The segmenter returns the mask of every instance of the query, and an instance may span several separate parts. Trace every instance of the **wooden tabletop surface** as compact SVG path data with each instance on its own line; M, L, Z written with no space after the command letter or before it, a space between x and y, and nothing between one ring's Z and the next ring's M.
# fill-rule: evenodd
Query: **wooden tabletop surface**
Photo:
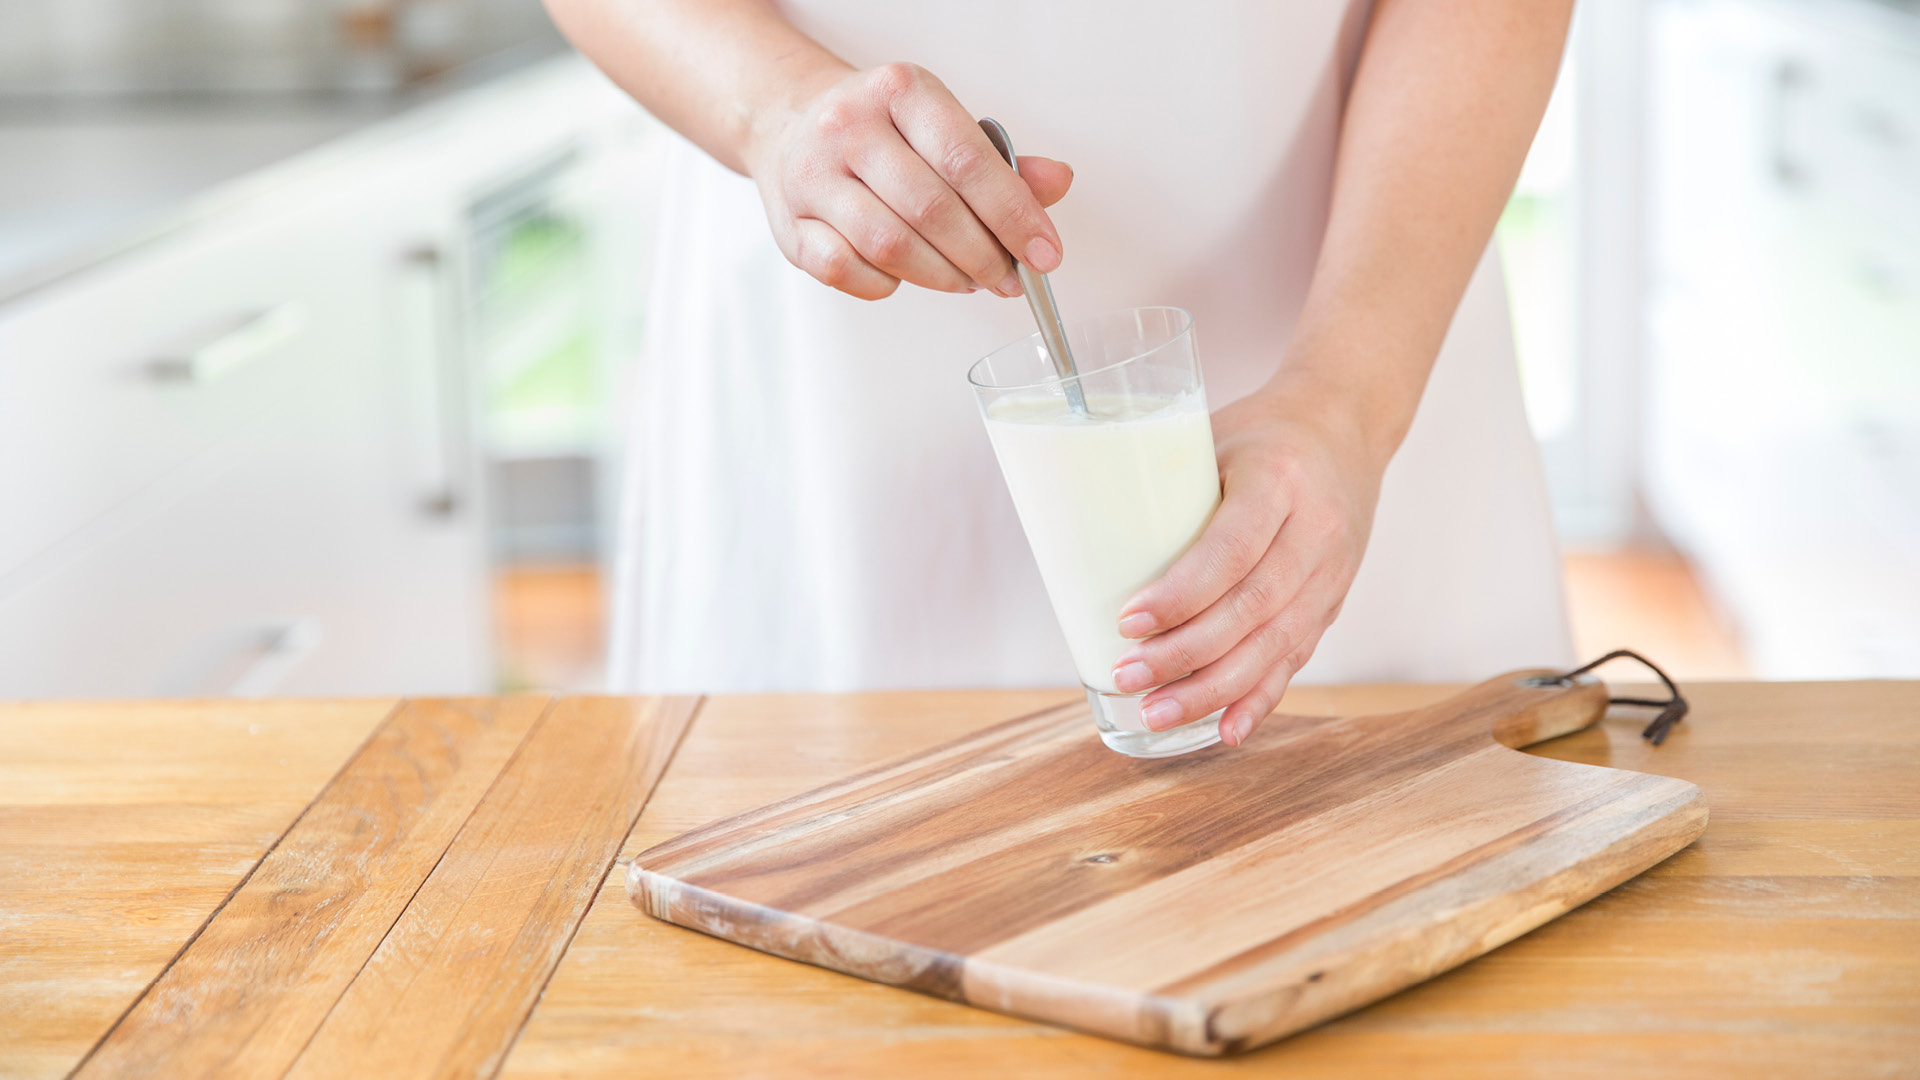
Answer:
M1683 777L1702 787L1713 817L1702 839L1646 874L1455 972L1268 1048L1222 1062L1181 1058L1010 1018L773 958L648 919L628 903L619 871L634 853L689 828L1072 696L1063 690L643 699L606 698L0 705L0 1077L131 1076L883 1077L1284 1075L1289 1076L1920 1076L1920 682L1692 685L1695 711L1658 750L1636 738L1642 718L1625 714L1537 749L1548 756ZM1297 688L1284 706L1293 713L1392 712L1441 697L1450 686Z

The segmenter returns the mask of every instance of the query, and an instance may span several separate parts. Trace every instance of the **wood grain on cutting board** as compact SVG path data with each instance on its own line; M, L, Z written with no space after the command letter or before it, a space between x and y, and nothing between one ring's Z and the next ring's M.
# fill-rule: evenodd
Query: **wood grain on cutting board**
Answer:
M1541 689L1508 675L1433 707L1380 717L1274 717L1248 746L1158 761L1129 760L1099 745L1080 704L1048 710L690 833L641 853L629 878L636 902L659 917L776 953L909 988L1155 1046L1211 1055L1256 1045L1373 1000L1481 953L1584 901L1684 846L1705 826L1705 809L1691 783L1537 758L1508 749L1588 726L1606 709L1601 683Z

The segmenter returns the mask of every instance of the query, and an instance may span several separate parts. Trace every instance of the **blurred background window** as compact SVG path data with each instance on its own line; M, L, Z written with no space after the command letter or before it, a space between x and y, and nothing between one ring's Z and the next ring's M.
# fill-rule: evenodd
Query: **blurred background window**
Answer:
M1920 676L1920 6L1864 0L1664 0L1652 7L1646 80L1659 107L1649 114L1647 370L1641 475L1645 501L1664 533L1693 558L1741 637L1755 671L1770 677Z

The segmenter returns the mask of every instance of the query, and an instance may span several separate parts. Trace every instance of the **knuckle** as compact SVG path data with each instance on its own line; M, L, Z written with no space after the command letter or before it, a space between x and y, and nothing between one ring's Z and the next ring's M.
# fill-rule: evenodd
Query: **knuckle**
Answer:
M973 284L966 275L946 265L941 265L929 272L921 274L922 280L914 282L943 291L961 294L968 292Z
M1289 680L1311 661L1318 644L1317 640L1308 640L1296 648L1283 659L1287 670L1286 676Z
M851 261L845 251L816 244L811 257L811 264L804 268L824 284L838 288L848 283L852 273Z
M1304 659L1298 650L1290 651L1275 662L1273 666L1272 673L1283 682L1291 679L1298 671Z
M1272 492L1271 498L1277 503L1287 502L1292 504L1291 509L1297 509L1298 504L1292 501L1301 493L1312 490L1312 481L1305 463L1297 456L1289 454L1275 456L1260 466L1256 483Z
M1279 619L1273 619L1259 625L1249 636L1257 652L1267 657L1277 657L1276 666L1284 664L1297 643L1296 635Z
M940 174L956 185L970 185L983 178L988 168L987 158L977 145L962 141L949 146L942 155Z
M1155 677L1168 680L1182 676L1196 670L1198 657L1189 635L1165 635L1158 645L1156 656L1148 662L1154 673Z
M1213 572L1230 577L1244 574L1256 564L1264 548L1246 532L1228 531L1220 536L1214 550L1210 568Z
M888 227L880 227L873 232L869 242L869 248L874 264L881 266L889 266L900 265L905 259L911 248L910 239L900 230Z
M1011 261L996 249L982 251L977 259L969 260L969 264L963 268L975 280L990 284L998 284L1014 271Z
M1288 515L1289 509L1288 489L1282 481L1264 469L1243 467L1222 473L1223 496L1234 499L1242 508L1252 511L1252 520L1269 534L1278 530Z
M815 130L822 135L831 139L835 139L848 135L858 126L861 120L860 112L852 103L842 99L825 102L814 116L813 123Z
M1308 471L1305 460L1300 455L1288 453L1275 456L1268 466L1271 473L1284 484L1290 486L1297 486L1306 480Z
M1243 580L1237 591L1236 609L1238 614L1249 619L1264 619L1275 613L1283 599L1279 592L1279 587L1272 574L1254 573Z
M1210 678L1196 677L1195 697L1190 707L1191 713L1203 715L1227 705L1241 697L1251 688L1244 679L1236 679L1222 673Z
M1043 234L1042 217L1037 210L1037 204L1023 198L1015 197L1002 213L1007 226L1016 236L1027 237L1037 236Z
M870 72L871 85L884 97L890 98L909 91L918 86L922 69L917 65L902 60L879 65Z
M957 198L950 189L941 186L936 190L918 194L908 207L907 220L917 226L930 225L945 221L952 217Z
M1312 535L1323 540L1336 538L1343 529L1342 516L1325 507L1316 507L1302 512L1303 523Z

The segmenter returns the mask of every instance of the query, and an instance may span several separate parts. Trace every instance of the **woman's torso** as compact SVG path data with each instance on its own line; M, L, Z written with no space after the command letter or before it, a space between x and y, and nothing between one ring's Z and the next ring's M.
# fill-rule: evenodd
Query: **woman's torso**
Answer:
M770 239L754 186L682 143L671 176L647 354L638 382L636 457L625 502L625 540L615 599L614 684L624 688L703 691L1071 683L1072 672L963 378L969 361L1032 328L1024 302L903 289L879 304L835 294L786 264ZM970 111L1002 120L1020 151L1060 158L1076 168L1073 190L1052 212L1066 251L1052 284L1068 317L1139 304L1176 304L1194 311L1209 394L1215 407L1260 385L1277 364L1305 293L1325 219L1341 105L1365 25L1365 3L1111 3L920 5L822 0L784 5L798 26L859 67L908 59L936 73ZM1434 390L1387 482L1372 548L1345 612L1309 677L1473 677L1463 666L1532 650L1558 663L1565 637L1536 461L1524 430L1496 269L1483 265L1434 376ZM1473 583L1487 577L1479 563L1517 564L1520 581L1466 616L1467 640L1435 641L1434 629L1471 594L1432 580L1437 557ZM1434 521L1450 504L1472 508L1472 527ZM1511 535L1483 552L1475 534Z

